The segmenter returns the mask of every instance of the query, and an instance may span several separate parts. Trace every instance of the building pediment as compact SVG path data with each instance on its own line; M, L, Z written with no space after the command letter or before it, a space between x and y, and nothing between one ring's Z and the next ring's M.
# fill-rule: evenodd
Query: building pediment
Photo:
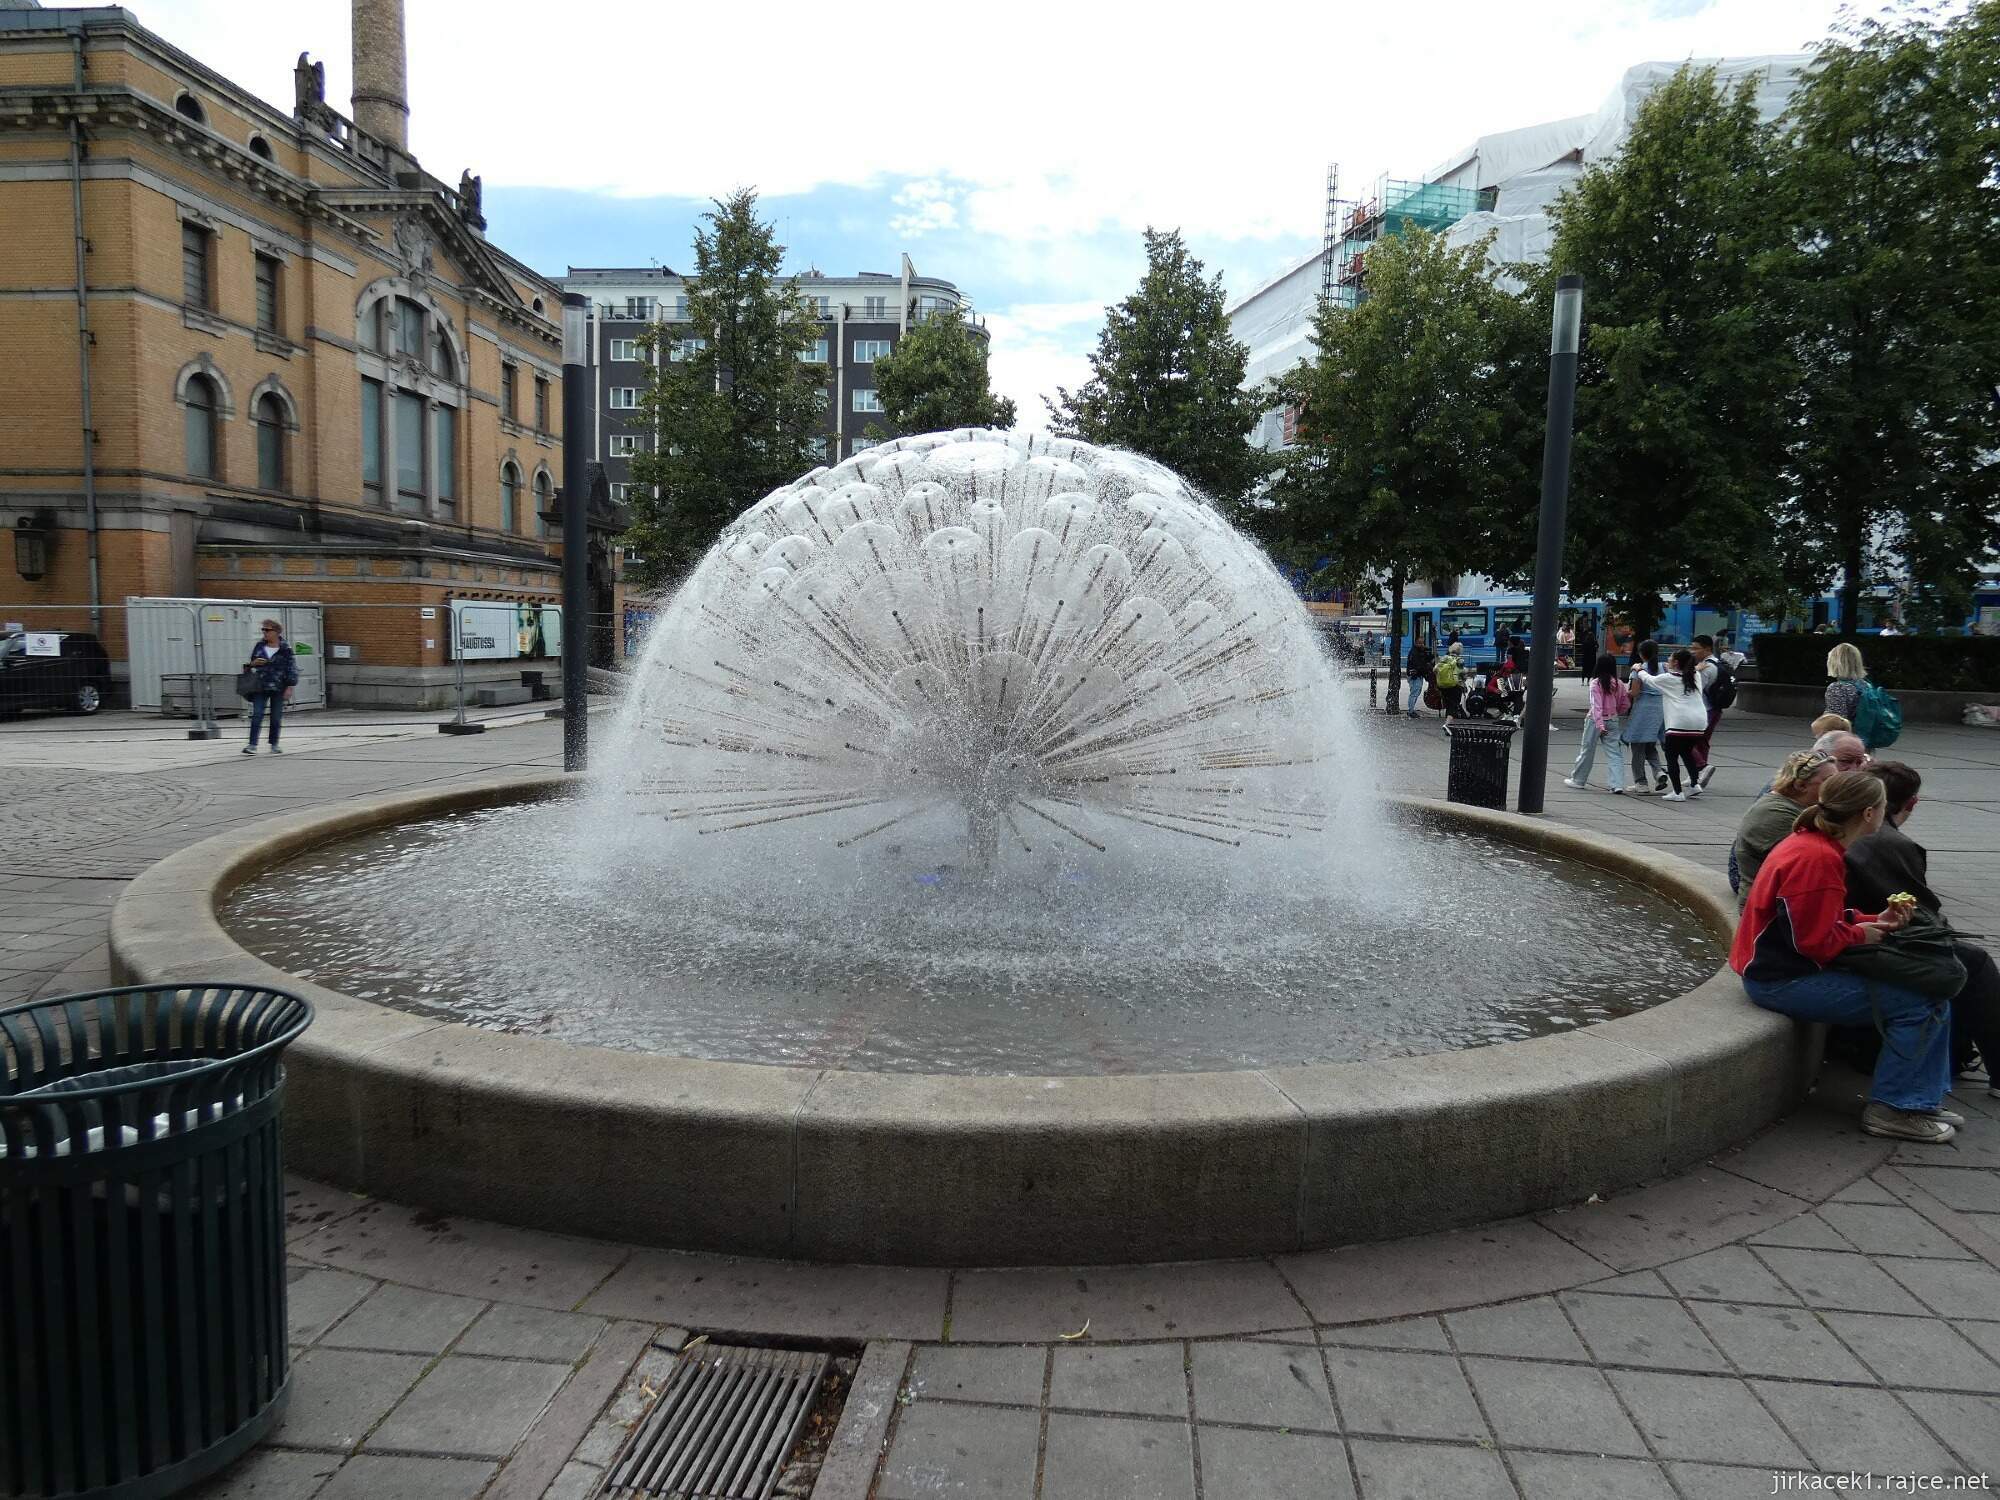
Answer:
M479 293L488 304L530 320L534 316L490 249L465 222L447 191L440 186L420 188L328 188L319 191L323 201L362 222L377 238L376 252L415 280L430 278Z

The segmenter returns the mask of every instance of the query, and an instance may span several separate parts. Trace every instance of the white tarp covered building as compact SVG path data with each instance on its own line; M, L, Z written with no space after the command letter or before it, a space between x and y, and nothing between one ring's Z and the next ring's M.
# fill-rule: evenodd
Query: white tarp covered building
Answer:
M1473 190L1491 199L1491 206L1465 215L1445 231L1448 244L1470 245L1492 233L1489 257L1493 264L1546 261L1553 237L1549 211L1559 196L1587 167L1615 156L1628 138L1641 102L1683 65L1677 62L1648 62L1629 68L1597 112L1482 136L1432 169L1425 182ZM1322 252L1314 252L1250 292L1229 310L1232 333L1250 349L1246 385L1254 386L1304 361L1311 353L1312 324L1322 289ZM1752 77L1760 116L1769 121L1782 113L1811 59L1806 54L1692 60L1694 67L1713 67L1725 91ZM1287 443L1282 413L1267 413L1253 439L1273 451Z

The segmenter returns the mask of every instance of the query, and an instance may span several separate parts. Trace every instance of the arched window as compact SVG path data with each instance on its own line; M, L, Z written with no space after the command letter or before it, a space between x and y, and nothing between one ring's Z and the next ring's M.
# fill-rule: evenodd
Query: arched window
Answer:
M446 380L456 380L456 364L449 338L441 327L434 326L431 332L429 354L429 368L432 373Z
M257 440L259 487L268 490L285 490L287 421L284 407L276 393L267 392L257 400L253 413Z
M519 514L520 470L510 462L503 464L501 480L501 530L515 534L519 529Z
M181 115L198 124L207 124L205 110L197 98L188 92L182 92L175 101L175 109Z
M252 135L247 146L251 153L267 161L274 161L274 153L267 139L260 135Z
M215 385L209 377L199 374L188 377L185 387L185 435L187 472L192 476L209 479L219 478L219 436L217 422L217 395Z
M549 536L549 524L545 516L552 505L552 482L547 470L536 473L534 484L534 495L536 515L535 535L544 539Z

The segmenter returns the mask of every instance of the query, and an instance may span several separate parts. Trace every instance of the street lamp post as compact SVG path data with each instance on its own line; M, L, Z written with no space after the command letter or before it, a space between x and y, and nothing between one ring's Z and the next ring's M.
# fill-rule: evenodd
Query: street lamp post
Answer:
M1566 515L1582 303L1582 277L1574 274L1560 276L1555 294L1532 627L1531 656L1524 721L1518 810L1526 814L1543 812L1555 670L1554 644L1566 532Z
M587 566L588 546L590 391L586 366L588 297L580 292L564 293L562 314L563 364L562 382L563 416L562 592L563 606L562 657L564 770L583 771L587 756L587 666L590 632Z

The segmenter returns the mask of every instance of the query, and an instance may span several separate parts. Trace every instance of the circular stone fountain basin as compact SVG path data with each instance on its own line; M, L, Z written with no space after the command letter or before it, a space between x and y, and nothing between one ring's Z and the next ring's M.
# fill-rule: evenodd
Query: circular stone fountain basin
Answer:
M1648 1010L1531 1039L1381 1060L1115 1075L975 1076L757 1064L633 1052L488 1030L392 1008L292 975L245 950L220 923L218 907L262 873L326 844L421 820L561 795L564 778L538 774L383 796L253 824L177 853L136 880L113 912L112 961L123 982L243 980L285 987L314 1000L319 1020L288 1056L287 1148L291 1168L332 1183L445 1212L678 1248L831 1260L923 1264L1087 1263L1265 1254L1410 1234L1556 1206L1658 1176L1745 1137L1791 1107L1807 1077L1805 1032L1752 1006L1726 968ZM1650 889L1724 938L1734 907L1717 877L1677 857L1523 818L1410 799L1396 804L1402 818L1575 862Z

